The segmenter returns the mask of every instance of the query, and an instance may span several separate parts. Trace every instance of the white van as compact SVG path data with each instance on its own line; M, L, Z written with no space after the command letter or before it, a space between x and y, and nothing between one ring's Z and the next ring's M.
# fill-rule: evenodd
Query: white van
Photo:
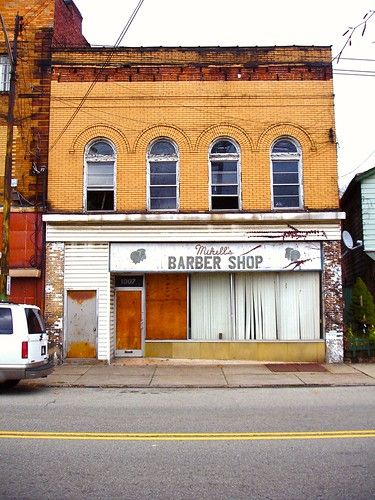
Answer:
M4 302L0 302L0 387L11 387L15 385L22 379L45 377L53 371L53 364L48 355L48 336L45 331L44 323L40 314L40 309L34 305L19 304Z

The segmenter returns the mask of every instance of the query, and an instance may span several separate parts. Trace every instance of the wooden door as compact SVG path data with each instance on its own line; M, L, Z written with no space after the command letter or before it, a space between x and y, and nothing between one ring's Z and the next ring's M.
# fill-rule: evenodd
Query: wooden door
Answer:
M118 290L116 293L116 355L120 356L123 355L142 355L142 290L130 290L122 291Z
M97 354L97 323L96 300L96 290L69 290L67 293L67 316L66 339L66 357L71 358L96 358Z

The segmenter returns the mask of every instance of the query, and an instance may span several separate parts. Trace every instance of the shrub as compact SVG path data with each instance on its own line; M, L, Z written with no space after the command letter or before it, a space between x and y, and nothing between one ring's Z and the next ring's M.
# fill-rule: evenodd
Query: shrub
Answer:
M373 298L366 285L361 278L357 278L353 288L352 299L349 311L349 320L351 328L358 334L368 336L375 326L375 306Z

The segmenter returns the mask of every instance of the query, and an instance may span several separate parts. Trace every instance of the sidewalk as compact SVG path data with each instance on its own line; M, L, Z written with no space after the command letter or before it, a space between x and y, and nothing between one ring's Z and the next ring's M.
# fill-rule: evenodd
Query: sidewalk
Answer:
M375 364L331 364L291 363L287 364L277 363L262 363L238 361L222 361L151 359L130 359L117 360L110 365L100 364L74 363L70 362L56 367L54 372L46 378L26 381L21 381L21 384L56 387L103 387L146 388L223 388L268 387L338 386L375 386Z

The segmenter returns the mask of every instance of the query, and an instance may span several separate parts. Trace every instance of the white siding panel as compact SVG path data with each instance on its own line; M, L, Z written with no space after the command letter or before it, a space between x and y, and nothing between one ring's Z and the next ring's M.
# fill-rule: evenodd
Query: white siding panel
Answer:
M361 190L362 204L363 234L364 240L364 249L368 251L375 250L375 176L371 176L362 180Z
M78 289L97 290L98 296L97 310L98 318L98 359L110 360L110 284L109 261L109 244L91 244L67 244L65 247L65 267L64 272L66 289Z
M324 224L297 224L298 232L285 225L221 225L157 226L147 227L143 226L123 225L114 226L100 225L64 225L47 223L46 235L47 241L82 242L132 242L136 241L153 242L162 240L166 242L171 241L185 242L190 241L216 241L220 242L241 241L339 241L341 237L341 228L340 223Z

